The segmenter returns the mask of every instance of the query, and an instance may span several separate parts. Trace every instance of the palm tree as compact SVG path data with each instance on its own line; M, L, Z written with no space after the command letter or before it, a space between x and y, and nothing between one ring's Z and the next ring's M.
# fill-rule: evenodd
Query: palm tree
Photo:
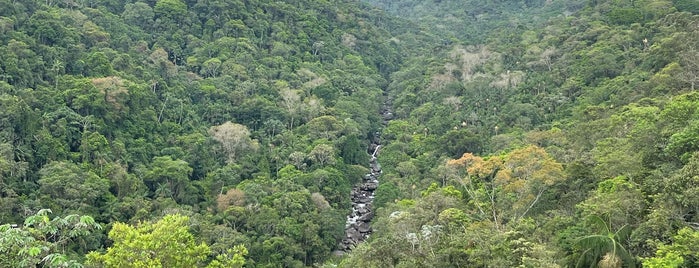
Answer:
M595 233L578 238L575 244L578 249L582 251L575 266L576 267L593 267L608 268L635 267L635 261L623 245L629 238L631 231L629 226L625 225L613 232L611 225L606 222L599 216L593 215L588 218L588 223Z

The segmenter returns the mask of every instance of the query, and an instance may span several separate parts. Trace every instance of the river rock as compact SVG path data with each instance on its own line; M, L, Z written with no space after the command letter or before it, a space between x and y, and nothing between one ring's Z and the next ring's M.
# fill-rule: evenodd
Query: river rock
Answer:
M365 196L367 197L361 197L358 199L357 200L358 203L362 203L367 204L372 201L372 198L369 196Z
M372 231L372 227L370 226L370 222L375 216L372 204L374 197L374 191L378 188L379 178L381 171L381 166L377 159L378 154L380 153L381 145L380 133L376 132L371 138L371 142L366 151L372 156L369 162L369 173L364 175L362 182L354 186L351 192L352 210L347 219L345 231L345 236L338 245L338 249L332 253L337 256L341 256L346 252L351 251L357 244L362 242L367 239ZM391 120L394 116L391 110L391 99L385 94L386 98L380 112L384 126Z
M391 112L387 111L383 113L383 118L385 121L389 121L389 120L393 119L393 114Z
M370 212L366 207L361 207L357 208L357 211L358 215L362 215L366 214Z
M374 217L374 213L373 212L369 212L361 216L357 219L357 221L368 222Z
M357 230L361 233L367 233L371 232L371 228L369 224L370 223L364 222L360 222L358 225Z
M349 240L354 241L360 241L360 240L362 237L361 233L358 231L357 227L353 226L351 226L347 231L346 236Z
M373 191L377 189L378 185L377 183L373 182L370 182L362 184L361 189L367 191Z

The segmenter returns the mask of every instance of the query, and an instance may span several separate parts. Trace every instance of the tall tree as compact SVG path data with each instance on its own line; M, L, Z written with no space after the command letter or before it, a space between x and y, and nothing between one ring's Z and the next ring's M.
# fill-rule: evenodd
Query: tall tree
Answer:
M177 201L189 204L193 203L197 200L198 196L192 193L193 187L190 178L193 170L188 163L182 160L173 160L170 156L154 157L151 168L144 174L144 181L150 188L154 192L156 197L161 197L172 198Z
M52 203L62 212L75 212L90 213L95 215L103 203L101 203L109 194L109 181L100 177L93 172L84 170L72 162L62 161L54 161L44 166L39 172L41 176L38 182L40 192L45 195L49 204Z
M212 126L209 130L209 134L217 141L221 144L228 157L227 162L232 163L236 161L240 156L250 151L255 151L259 146L256 140L250 139L250 132L246 126L228 121L222 125Z
M169 215L154 223L144 223L137 227L133 227L127 224L118 222L114 224L109 233L109 237L114 243L105 253L93 252L87 255L87 264L101 267L202 267L210 253L210 248L204 243L196 243L194 237L189 231L189 218L181 215Z

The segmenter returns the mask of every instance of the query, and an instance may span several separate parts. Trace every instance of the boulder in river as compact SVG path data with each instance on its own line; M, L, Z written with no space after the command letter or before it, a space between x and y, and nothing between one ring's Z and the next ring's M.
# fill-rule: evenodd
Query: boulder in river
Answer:
M377 189L378 185L377 183L373 182L369 182L361 185L361 189L367 191L373 191Z
M366 222L360 222L358 225L357 230L361 233L367 233L371 232L371 226Z
M359 231L355 226L352 226L347 230L346 235L347 239L348 239L356 243L356 242L361 241L362 237L361 233Z
M362 215L366 214L370 212L366 207L361 207L357 208L357 214L361 216Z
M366 197L362 197L358 198L356 202L361 203L367 204L371 202L372 200L370 196L364 196Z
M357 221L368 222L374 217L374 213L373 212L369 212L365 214L360 216L357 220Z

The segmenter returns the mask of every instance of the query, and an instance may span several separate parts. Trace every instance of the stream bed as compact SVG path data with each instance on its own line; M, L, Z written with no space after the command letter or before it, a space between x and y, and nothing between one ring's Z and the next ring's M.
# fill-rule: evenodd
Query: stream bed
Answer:
M345 228L345 235L339 244L336 253L340 255L350 251L358 244L368 239L373 230L370 224L375 215L374 211L373 202L375 195L375 191L378 187L379 183L379 177L381 173L381 166L378 162L377 158L380 152L381 147L380 140L380 133L376 132L373 137L367 151L371 154L371 158L369 162L370 171L363 177L362 182L354 186L351 192L351 200L352 208L351 212L347 217ZM390 101L386 101L381 110L381 115L383 120L382 125L385 126L393 117L390 107Z

